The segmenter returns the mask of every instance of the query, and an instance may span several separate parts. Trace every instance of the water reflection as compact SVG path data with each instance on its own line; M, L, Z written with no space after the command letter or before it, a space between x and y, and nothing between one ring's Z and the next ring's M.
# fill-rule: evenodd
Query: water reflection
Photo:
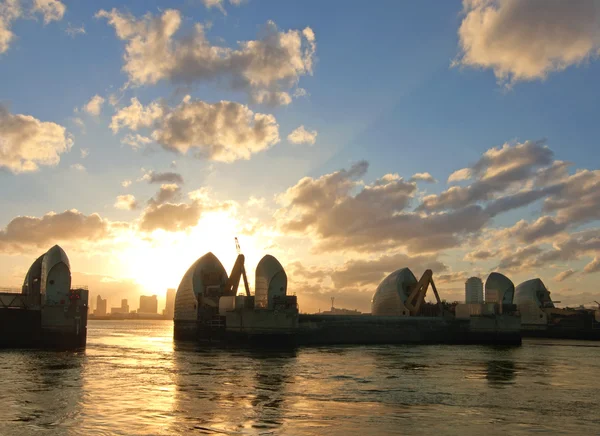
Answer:
M251 403L255 414L255 418L252 427L260 429L267 429L274 430L283 425L285 415L284 402L287 397L287 384L293 383L293 370L296 357L296 351L280 351L276 353L271 352L263 353L259 352L252 355L252 359L256 362L254 389L256 393L254 398Z
M252 429L275 430L285 423L284 403L286 396L286 385L292 381L293 367L296 356L295 352L267 352L186 346L178 344L174 357L175 407L177 414L181 419L172 429L177 432L187 432L193 430L203 433L248 431Z
M487 362L486 379L491 386L500 386L513 383L516 375L516 369L515 362L510 360L491 360Z
M122 323L98 322L91 325L87 350L83 353L52 353L25 351L0 353L0 405L0 435L59 434L176 434L202 433L306 435L310 434L347 435L359 431L376 434L424 434L441 433L475 434L493 431L512 434L527 431L552 431L557 429L575 434L587 433L598 424L596 413L600 405L593 377L600 371L597 348L569 343L534 344L514 349L488 347L412 346L332 347L304 348L291 352L200 348L193 344L173 347L171 323L160 322Z
M79 417L82 398L82 387L81 373L84 357L82 353L41 351L20 351L18 352L4 352L1 356L2 388L0 392L0 434L14 434L23 433L28 434L51 429L67 434ZM12 423L10 432L5 432L1 429L7 423Z
M87 363L84 368L82 375L85 400L82 406L82 433L87 434L97 431L111 433L111 429L129 429L135 433L150 434L160 434L171 425L174 417L174 397L172 329L172 324L160 322L130 322L125 325L121 322L98 322L88 335L88 344L86 352Z

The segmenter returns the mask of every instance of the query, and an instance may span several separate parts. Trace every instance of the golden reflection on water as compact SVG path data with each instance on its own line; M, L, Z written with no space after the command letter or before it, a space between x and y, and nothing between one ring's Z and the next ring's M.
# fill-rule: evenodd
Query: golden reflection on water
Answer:
M175 390L172 333L172 323L164 322L129 322L119 328L109 324L90 325L86 357L90 363L83 372L83 394L86 400L82 405L82 411L84 428L105 430L110 433L112 429L121 429L125 433L135 430L143 434L157 434L164 433L171 427L174 418Z
M117 322L90 322L87 351L81 353L17 351L0 354L0 375L4 381L0 393L0 435L44 433L57 434L275 434L296 435L319 434L338 435L357 434L416 434L447 433L480 434L492 429L505 433L561 430L565 433L583 434L600 424L596 415L600 403L594 381L600 371L600 363L597 358L600 345L579 344L573 341L554 343L539 341L512 348L484 347L419 346L327 347L280 351L264 351L199 347L194 344L173 344L172 323L161 321Z

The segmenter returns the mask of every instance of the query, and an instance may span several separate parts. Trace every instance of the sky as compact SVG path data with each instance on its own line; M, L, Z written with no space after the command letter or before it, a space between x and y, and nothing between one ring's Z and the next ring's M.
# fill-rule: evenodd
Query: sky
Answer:
M114 307L125 297L135 309L141 294L158 294L161 307L167 288L175 288L194 260L211 250L230 271L236 257L234 238L238 237L253 288L255 266L265 253L277 257L288 273L288 292L298 295L301 312L326 310L334 296L336 306L369 312L371 297L382 278L399 268L410 267L417 277L430 267L443 300L464 300L464 280L498 271L517 283L539 276L562 306L600 302L600 124L597 119L600 112L600 0L484 0L400 2L240 0L127 1L0 0L0 287L20 287L31 262L56 243L69 255L74 285L88 285L92 299L101 294Z

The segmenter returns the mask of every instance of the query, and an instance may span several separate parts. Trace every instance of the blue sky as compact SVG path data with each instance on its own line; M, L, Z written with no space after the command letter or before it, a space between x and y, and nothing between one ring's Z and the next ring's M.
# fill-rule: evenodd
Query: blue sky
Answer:
M327 257L329 271L341 269L347 262L368 260L373 262L375 276L391 272L376 265L378 258L400 254L429 256L429 261L443 261L446 274L456 273L456 281L448 283L449 292L458 292L466 275L485 274L498 265L497 258L474 264L462 259L474 243L481 247L487 231L509 229L521 218L529 222L548 214L542 210L546 197L495 216L462 240L434 252L413 253L400 243L371 250L349 246L324 253L314 248L329 237L315 224L294 239L284 231L286 217L294 214L293 205L280 202L283 194L306 176L314 181L366 159L369 166L350 196L388 174L397 174L407 181L413 174L428 172L438 183L418 183L418 193L410 194L413 209L425 195L437 195L449 189L446 181L452 172L475 164L488 149L544 139L555 160L572 162L571 175L577 169L598 170L600 159L597 142L599 104L597 38L585 32L598 32L598 16L588 17L585 0L569 7L552 4L547 17L532 25L548 30L528 39L518 18L532 12L538 1L526 8L509 1L433 1L411 2L381 1L369 6L363 2L248 0L237 6L224 0L221 7L206 7L202 1L87 2L63 1L64 13L45 23L43 11L32 9L32 1L20 1L21 17L10 22L10 30L15 35L6 51L0 55L0 102L12 114L22 114L65 127L73 142L71 150L60 154L60 161L29 172L17 172L5 166L0 172L0 191L4 204L0 211L0 230L8 248L3 248L0 284L14 285L43 244L21 242L4 227L18 216L42 217L48 213L76 209L85 216L96 213L108 223L123 222L129 224L129 238L166 240L136 230L159 185L139 181L147 171L179 173L184 179L181 195L201 188L210 190L211 202L236 202L234 233L253 219L278 232L255 233L257 258L262 250L273 245L286 262L318 267ZM260 39L270 19L281 32L313 29L316 45L311 73L298 73L295 84L277 89L291 94L299 87L308 93L282 106L258 104L245 88L232 89L226 79L199 80L183 83L165 78L154 83L130 84L123 57L127 41L118 37L107 18L95 17L99 10L112 11L139 22L146 13L159 17L169 8L179 11L182 21L173 39L179 42L192 35L195 22L203 24L207 40L214 45L236 49L238 42ZM120 141L130 132L151 136L151 131L110 131L111 119L135 97L144 107L158 100L174 109L186 97L211 104L226 100L246 106L253 112L275 116L280 141L246 159L225 162L171 151L155 141L137 150ZM73 271L141 283L131 270L111 271L105 250L124 250L123 237L108 241L58 235L49 241L73 246ZM583 274L583 267L592 263L597 253L586 249L560 265L548 264L508 272L518 278L544 273L548 281L563 270L576 270L571 282L555 282L556 293L591 294L598 274ZM468 18L496 11L507 12L500 24L517 43L507 47L503 40L481 52L465 50L465 42L499 38L493 30L480 26L462 38L459 31ZM298 274L298 282L314 291L314 301L326 301L330 293L341 292L352 306L373 284L357 283L342 288L329 280L317 285ZM551 35L564 21L587 19L573 37L578 42L591 40L589 48L574 53L573 44ZM548 250L555 237L569 238L574 232L598 226L594 214L548 239L527 242ZM318 133L315 144L292 144L285 138L300 125ZM184 269L197 257L214 247L200 245L188 249L180 267ZM139 206L127 211L113 206L118 195L133 195ZM86 113L83 108L95 94L105 99L98 115ZM523 179L491 194L487 201L525 186L531 179ZM541 59L527 48L527 43L548 50L548 59ZM260 211L245 206L250 197L265 200ZM506 240L507 250L526 247L523 242ZM168 285L176 287L179 270L173 273ZM73 28L85 28L85 33L67 34ZM111 95L119 100L112 106L109 101ZM190 228L171 233L187 234ZM131 179L129 188L120 184Z

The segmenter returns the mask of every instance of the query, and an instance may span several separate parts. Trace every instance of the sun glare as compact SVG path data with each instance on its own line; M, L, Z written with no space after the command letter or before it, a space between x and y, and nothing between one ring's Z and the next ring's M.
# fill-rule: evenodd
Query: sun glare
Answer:
M185 232L165 232L161 230L155 231L147 238L136 238L131 240L126 248L119 254L126 276L135 280L143 287L145 292L152 294L163 295L168 288L177 288L182 277L195 260L209 251L214 253L222 263L227 271L231 270L237 255L234 238L237 236L240 242L242 252L246 257L246 270L249 276L250 286L253 286L253 273L256 265L264 253L258 248L256 236L240 236L241 225L239 221L226 212L211 212L204 215L195 227Z

